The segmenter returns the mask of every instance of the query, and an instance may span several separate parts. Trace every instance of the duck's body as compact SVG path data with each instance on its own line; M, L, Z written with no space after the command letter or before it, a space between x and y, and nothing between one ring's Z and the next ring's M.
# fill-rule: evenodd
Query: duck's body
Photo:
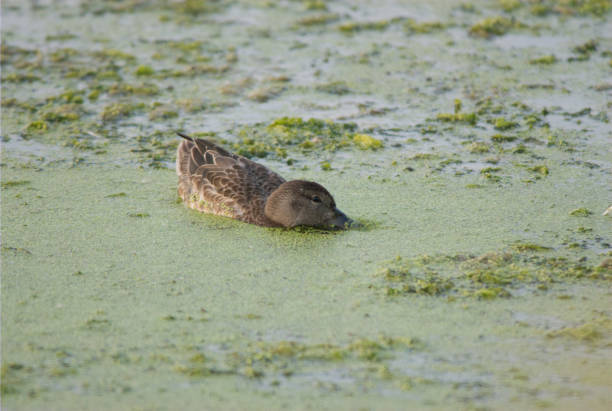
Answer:
M276 173L259 164L244 157L231 153L208 140L192 138L179 133L185 140L178 146L176 168L179 177L178 194L189 207L199 211L232 218L256 225L271 227L291 227L302 225L330 228L344 228L352 221L336 208L333 198L326 189L317 183L301 180L287 181Z

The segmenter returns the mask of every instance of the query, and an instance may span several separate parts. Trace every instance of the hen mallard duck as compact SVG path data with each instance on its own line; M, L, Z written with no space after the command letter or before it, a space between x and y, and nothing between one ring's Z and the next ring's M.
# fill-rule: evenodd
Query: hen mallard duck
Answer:
M185 139L178 146L176 168L179 178L178 193L186 205L199 211L232 218L253 224L269 227L284 227L309 226L321 228L347 228L353 221L338 209L332 196L324 187L315 182L300 180L287 181L277 174L264 166L239 155L230 152L208 140L191 137L181 133L177 134Z

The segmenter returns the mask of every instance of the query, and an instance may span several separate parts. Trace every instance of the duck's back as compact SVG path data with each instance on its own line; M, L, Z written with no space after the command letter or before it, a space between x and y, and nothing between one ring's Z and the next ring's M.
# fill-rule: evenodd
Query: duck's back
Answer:
M264 214L265 202L269 195L285 181L282 177L263 166L241 156L231 153L211 142L203 139L193 139L187 136L180 135L185 138L178 147L176 169L179 177L178 194L188 206L202 212L215 214L237 219L250 223L267 226L276 226Z

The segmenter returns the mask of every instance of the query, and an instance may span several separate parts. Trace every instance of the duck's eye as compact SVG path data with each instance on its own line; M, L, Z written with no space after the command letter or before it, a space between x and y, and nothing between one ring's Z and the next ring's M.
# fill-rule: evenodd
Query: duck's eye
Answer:
M321 203L321 201L320 197L319 197L315 195L316 196L313 196L311 200L316 203Z

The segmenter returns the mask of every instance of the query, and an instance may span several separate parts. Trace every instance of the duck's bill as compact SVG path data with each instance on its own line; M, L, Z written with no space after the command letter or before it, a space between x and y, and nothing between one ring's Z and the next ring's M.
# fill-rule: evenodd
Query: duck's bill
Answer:
M356 223L352 219L348 218L344 213L337 209L335 211L335 217L328 224L330 228L335 229L346 229L353 226Z

